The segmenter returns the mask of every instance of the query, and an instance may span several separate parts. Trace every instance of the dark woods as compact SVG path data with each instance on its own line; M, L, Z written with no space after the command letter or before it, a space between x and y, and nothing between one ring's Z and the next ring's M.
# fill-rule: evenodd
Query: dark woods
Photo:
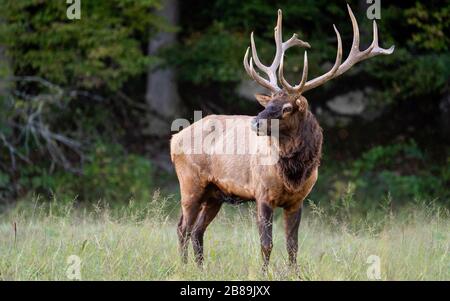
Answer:
M5 204L36 194L49 198L54 194L86 201L106 200L126 202L131 198L146 199L157 186L173 194L176 181L169 156L170 123L177 117L192 118L194 110L202 110L204 116L212 113L253 115L262 110L252 95L261 91L245 74L242 61L251 30L255 31L256 43L264 64L273 56L273 27L277 9L284 9L284 39L296 32L312 46L308 52L310 77L315 77L329 70L335 59L336 39L331 24L335 23L341 32L345 58L352 41L352 32L344 1L207 1L143 0L82 1L80 20L69 20L66 15L67 4L63 1L0 1L0 203ZM381 45L397 45L393 55L373 59L357 65L349 73L306 95L312 111L324 130L324 146L320 177L310 198L326 203L337 198L351 185L363 201L389 194L399 204L418 199L435 199L448 204L450 177L449 135L450 131L450 33L450 1L382 1L379 28ZM360 24L363 50L371 40L371 22L365 17L369 5L364 1L349 1ZM302 66L303 50L293 48L286 57L285 74L289 82L297 82Z

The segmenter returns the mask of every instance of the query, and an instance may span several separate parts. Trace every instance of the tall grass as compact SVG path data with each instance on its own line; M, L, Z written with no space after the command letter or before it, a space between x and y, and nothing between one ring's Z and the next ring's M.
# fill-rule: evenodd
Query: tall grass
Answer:
M68 259L69 255L77 255L81 260L81 276L83 280L279 280L367 280L368 258L372 254L380 257L381 280L450 280L449 235L450 226L448 210L431 203L417 202L412 206L394 210L389 205L389 200L380 201L379 211L363 212L352 211L351 199L342 199L342 205L323 207L312 202L306 207L300 227L299 248L299 268L298 272L288 269L281 215L277 212L274 223L274 247L268 273L262 275L258 233L255 222L253 205L225 206L207 231L205 237L205 267L201 272L193 261L190 247L191 261L186 265L181 264L177 250L176 222L179 211L177 201L156 195L148 202L131 202L127 205L112 207L103 202L88 206L74 202L60 202L57 198L47 203L35 197L32 202L22 202L4 212L0 217L0 280L67 280Z

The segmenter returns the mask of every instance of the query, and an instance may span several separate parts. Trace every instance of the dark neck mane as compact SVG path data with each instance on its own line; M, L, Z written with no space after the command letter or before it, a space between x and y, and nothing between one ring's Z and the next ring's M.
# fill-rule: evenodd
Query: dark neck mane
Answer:
M298 122L296 121L293 129L286 130L286 134L280 131L280 158L277 166L278 170L284 181L286 188L292 191L297 191L302 188L302 184L310 177L315 168L319 166L321 157L322 137L322 130L313 114L308 111L301 117L299 112Z

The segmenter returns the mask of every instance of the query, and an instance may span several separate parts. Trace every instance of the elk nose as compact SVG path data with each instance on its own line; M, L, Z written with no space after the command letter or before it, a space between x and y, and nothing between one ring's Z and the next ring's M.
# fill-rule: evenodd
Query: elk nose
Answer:
M253 118L251 121L251 129L256 132L258 131L258 122L257 118Z

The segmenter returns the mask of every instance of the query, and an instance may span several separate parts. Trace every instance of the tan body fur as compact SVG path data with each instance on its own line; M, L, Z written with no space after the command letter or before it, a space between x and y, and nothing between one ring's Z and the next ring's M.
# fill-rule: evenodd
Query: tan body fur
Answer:
M171 155L180 183L181 195L197 195L202 194L209 184L214 184L219 190L225 194L247 200L262 199L273 207L281 207L294 210L301 207L303 200L310 192L317 179L318 173L316 169L302 187L295 191L291 191L284 185L282 177L278 174L276 165L258 165L259 160L257 154L191 154L187 155L184 153L192 153L192 146L188 149L181 149L184 135L191 136L195 129L187 128L174 135L171 142ZM236 122L232 124L244 124L249 127L245 131L246 135L257 135L250 128L250 120L254 117L246 116L211 115L201 121L206 122L211 119L221 120L225 126L225 120L236 119L244 122ZM225 143L229 143L226 132L223 132L222 138ZM190 127L200 127L202 123L197 122ZM209 134L208 130L203 130L203 137ZM227 128L227 132L234 129Z
M203 236L206 228L220 210L224 197L236 197L257 203L257 218L261 241L261 249L265 266L267 266L272 246L272 224L273 208L280 207L284 208L285 229L290 263L296 264L298 226L300 222L303 200L309 194L317 179L322 139L321 130L311 113L306 114L307 108L306 99L303 98L305 103L301 110L297 107L290 120L293 130L293 136L281 136L280 142L275 145L283 156L283 150L292 152L300 145L315 145L314 158L311 162L311 173L295 188L286 184L286 179L282 176L278 161L267 165L260 164L269 152L264 149L274 142L267 136L259 136L250 127L251 121L255 117L214 115L208 116L173 136L171 143L171 156L180 184L182 213L178 227L178 233L183 261L187 262L187 244L191 235L196 260L201 265L203 258ZM199 135L204 138L211 134L212 129L216 129L219 122L222 129L212 142L210 153L194 153L195 146L194 137ZM263 151L251 153L247 147L242 154L233 153L229 154L217 153L226 146L232 145L237 146L241 142L254 143L258 138ZM305 119L314 125L315 143L311 143L310 133L306 130L305 141L301 141L298 132L304 130L298 126L305 123ZM284 122L284 130L292 131Z

